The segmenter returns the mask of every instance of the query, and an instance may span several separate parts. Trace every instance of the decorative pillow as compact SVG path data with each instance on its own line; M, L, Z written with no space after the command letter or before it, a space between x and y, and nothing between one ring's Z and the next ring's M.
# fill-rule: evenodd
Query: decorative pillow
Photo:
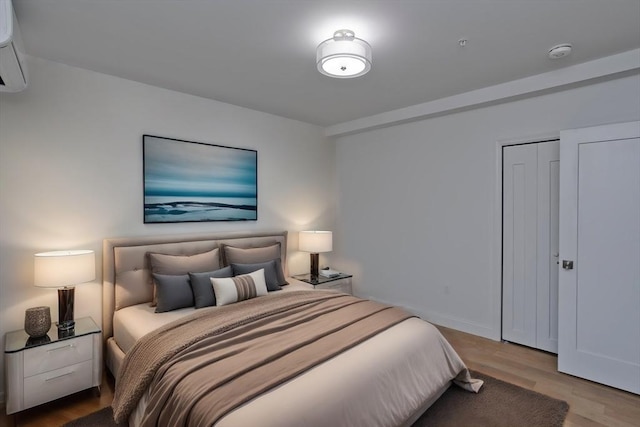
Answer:
M187 275L191 272L206 272L216 270L220 268L219 249L216 248L210 251L189 256L174 255L155 253L148 253L152 274L173 275ZM152 306L156 305L157 299L155 289L154 290L154 296Z
M194 299L189 282L189 275L169 275L153 274L154 280L156 284L157 296L157 305L155 311L157 313L166 312L188 307L194 306Z
M230 266L233 271L233 276L251 273L264 268L264 275L267 288L268 291L275 291L283 289L279 285L279 281L277 273L277 264L275 260L272 260L267 262L250 264L238 264L234 263Z
M276 271L278 279L278 285L281 286L288 285L288 283L285 279L281 259L281 247L279 242L270 246L254 248L241 248L225 245L222 246L224 260L226 265L233 264L250 264L266 262L273 260L276 262Z
M216 299L216 306L222 306L268 294L264 276L264 270L261 269L252 273L228 278L210 278L213 287Z
M216 306L215 296L210 278L212 277L217 278L228 278L234 275L232 268L229 266L218 270L208 272L196 273L189 273L189 277L195 301L195 308L197 309L209 306Z

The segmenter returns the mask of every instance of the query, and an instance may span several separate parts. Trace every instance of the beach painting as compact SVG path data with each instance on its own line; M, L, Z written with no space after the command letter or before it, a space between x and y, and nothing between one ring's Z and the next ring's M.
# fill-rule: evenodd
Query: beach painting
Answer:
M186 141L149 135L143 135L144 223L164 223L218 221L244 221L257 220L257 151L248 149L236 148L204 143Z

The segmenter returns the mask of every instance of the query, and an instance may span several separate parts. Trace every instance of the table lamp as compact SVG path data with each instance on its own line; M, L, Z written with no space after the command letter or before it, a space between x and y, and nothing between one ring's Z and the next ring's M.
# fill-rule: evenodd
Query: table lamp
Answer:
M299 234L299 251L310 252L310 275L312 280L317 280L319 273L319 253L332 251L332 231L301 231Z
M74 250L72 251L58 251L38 253L34 257L34 285L39 287L58 288L58 330L63 331L71 331L75 325L73 313L74 307L74 286L83 283L95 280L95 253L90 250Z

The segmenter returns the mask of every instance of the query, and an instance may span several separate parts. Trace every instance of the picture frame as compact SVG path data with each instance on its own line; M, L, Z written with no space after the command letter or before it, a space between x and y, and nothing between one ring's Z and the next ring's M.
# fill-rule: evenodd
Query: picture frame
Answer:
M143 139L143 211L144 223L170 223L224 221L258 221L258 190L257 173L258 163L256 150L183 140L144 134Z

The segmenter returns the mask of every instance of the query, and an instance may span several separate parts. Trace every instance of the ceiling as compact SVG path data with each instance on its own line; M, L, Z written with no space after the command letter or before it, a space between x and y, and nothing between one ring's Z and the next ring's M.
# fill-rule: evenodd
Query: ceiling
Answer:
M58 62L323 126L329 126L541 73L634 49L640 48L640 0L630 0L326 0L13 0L27 54ZM333 79L317 72L315 62L315 47L342 27L354 30L357 36L368 41L373 48L373 68L367 75L354 79ZM553 45L572 42L574 49L570 56L554 61L547 58L547 52ZM463 38L469 40L463 48L457 42Z

